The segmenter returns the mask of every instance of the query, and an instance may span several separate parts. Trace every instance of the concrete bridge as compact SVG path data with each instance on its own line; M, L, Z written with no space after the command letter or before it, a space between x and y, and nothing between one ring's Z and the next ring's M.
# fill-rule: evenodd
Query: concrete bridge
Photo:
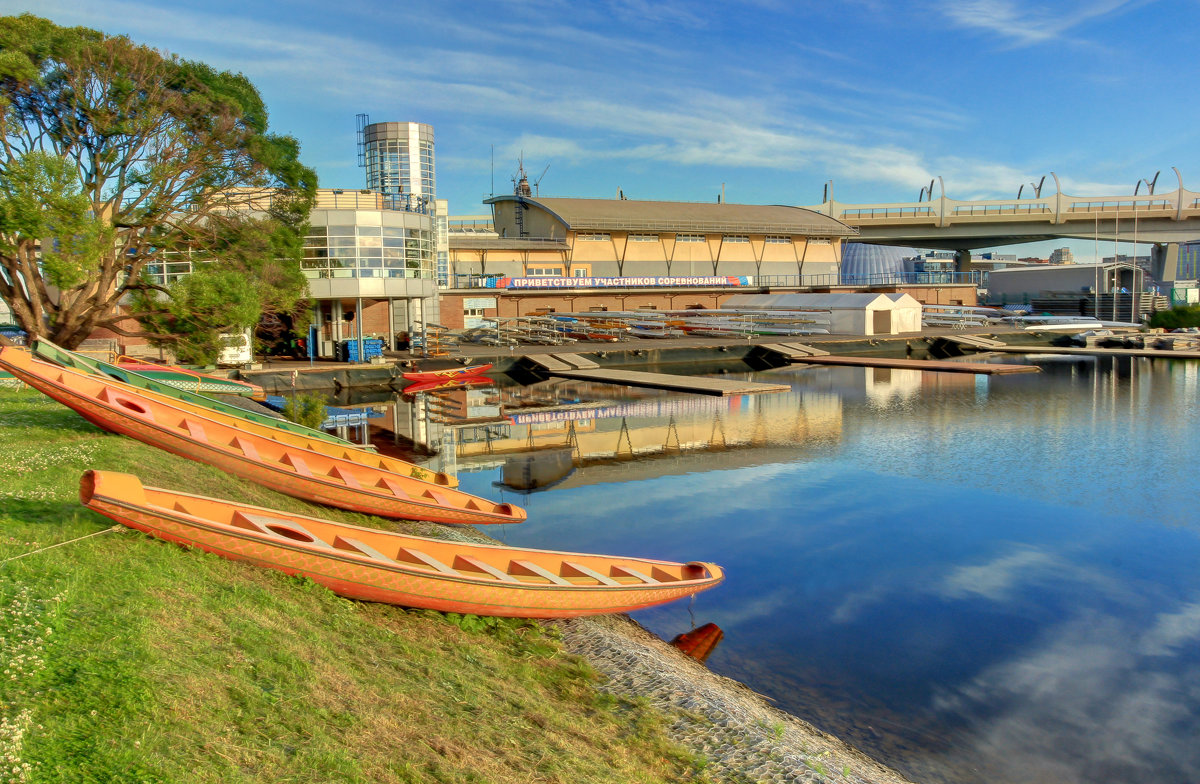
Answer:
M861 242L958 251L960 271L970 271L970 250L1053 239L1075 239L1145 243L1151 246L1152 274L1162 282L1196 278L1196 270L1180 268L1179 244L1200 239L1200 193L1186 190L1177 169L1178 188L1173 192L1138 194L1111 196L1078 197L1064 194L1057 176L1052 172L1055 194L1022 199L965 201L948 198L942 184L940 197L934 197L931 187L927 200L906 203L844 204L831 200L807 208L830 216L859 229Z

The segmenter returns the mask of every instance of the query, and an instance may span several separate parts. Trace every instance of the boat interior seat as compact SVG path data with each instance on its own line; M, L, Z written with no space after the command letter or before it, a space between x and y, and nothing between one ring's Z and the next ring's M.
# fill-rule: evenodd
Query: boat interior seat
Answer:
M334 540L333 544L335 549L340 549L358 553L379 561L387 563L397 563L394 559L390 558L369 545L355 538L341 535L337 535Z
M238 510L234 514L231 521L231 525L265 535L288 540L331 548L330 544L322 540L310 532L301 524L293 520L272 517Z

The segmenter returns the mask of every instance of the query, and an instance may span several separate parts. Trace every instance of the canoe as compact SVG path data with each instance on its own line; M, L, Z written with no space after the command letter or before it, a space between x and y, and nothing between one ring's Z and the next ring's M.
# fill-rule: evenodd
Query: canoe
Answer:
M444 611L494 616L557 618L630 611L669 602L715 586L723 579L723 571L713 563L681 563L473 544L403 535L232 502L143 486L137 476L91 469L81 476L80 501L88 507L120 523L162 539L311 579L348 598Z
M473 376L447 379L443 380L419 381L409 385L400 390L401 394L405 396L411 396L418 393L481 386L491 386L495 384L493 380L484 376Z
M458 378L482 376L494 366L490 362L482 364L425 371L415 370L402 373L402 377L408 380L418 382L441 380L452 378Z
M115 379L140 389L171 397L175 399L208 408L216 412L266 426L349 448L364 448L331 434L269 415L247 410L204 395L179 389L110 363L69 351L43 339L33 341L32 350L37 357L59 365L87 373Z
M171 399L149 395L121 382L38 361L18 348L0 348L0 366L39 391L72 409L101 428L124 435L276 490L309 501L385 517L463 524L517 523L525 520L525 511L511 504L494 502L400 473L298 447L255 433L238 422L219 421L211 416L176 405Z
M118 357L117 366L179 389L195 393L235 394L262 401L265 397L265 392L261 386L237 380L205 374L184 367L141 362L129 357Z
M290 446L389 471L447 487L458 487L457 477L441 472L436 472L409 462L380 455L372 448L367 448L283 419L278 419L151 381L148 385L131 384L139 389L140 394L155 398L188 412L210 418L227 425L260 435ZM137 374L120 372L110 376L103 368L115 366L85 357L81 357L56 346L35 344L34 352L40 356L49 355L59 364L84 372L96 371L91 374L106 379L124 380L120 376L131 376L135 381L140 378ZM93 368L92 363L101 367Z

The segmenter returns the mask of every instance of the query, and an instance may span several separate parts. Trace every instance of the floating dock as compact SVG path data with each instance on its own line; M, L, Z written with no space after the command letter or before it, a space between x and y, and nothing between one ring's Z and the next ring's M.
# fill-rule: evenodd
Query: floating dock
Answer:
M1034 354L1052 354L1131 357L1141 357L1184 360L1200 360L1200 351L1126 348L1076 347L1067 347L1040 345L1007 345L986 349L989 351L1011 353Z
M539 354L526 357L529 361L542 367L551 376L621 385L662 389L718 396L786 391L790 389L789 385L746 381L724 378L713 378L656 373L615 368L601 368L598 364L576 354Z
M948 372L993 375L1039 372L1041 368L1031 365L1007 364L897 358L870 356L835 356L821 350L795 343L763 344L762 348L779 353L791 363L909 369L936 372ZM987 350L999 350L997 346Z

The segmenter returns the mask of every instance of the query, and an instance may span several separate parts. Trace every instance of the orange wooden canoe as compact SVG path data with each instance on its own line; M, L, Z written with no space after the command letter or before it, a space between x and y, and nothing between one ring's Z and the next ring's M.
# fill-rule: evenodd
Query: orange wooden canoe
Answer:
M45 358L56 364L84 373L135 387L138 394L239 429L254 433L290 446L361 464L448 487L458 487L458 478L443 472L436 472L406 461L381 455L372 450L360 448L351 442L329 437L325 433L304 428L284 429L274 420L265 421L265 417L254 419L245 418L247 412L215 401L211 405L197 401L198 395L180 396L180 390L173 388L168 392L138 384L131 384L124 378L108 376L90 366L94 365L104 368L105 364L91 358L81 358L54 345L40 341L32 348L36 358L41 358L40 350L48 353ZM82 367L70 363L80 358ZM224 405L226 410L212 407L217 405Z
M212 418L210 413L180 408L172 397L150 397L142 391L121 382L34 360L29 353L18 348L0 348L0 366L33 387L70 408L98 426L197 461L304 500L386 517L464 524L516 523L525 520L525 510L511 504L494 502L447 487L439 486L380 468L291 445L250 431L240 419L235 426Z
M168 541L309 578L348 598L477 615L547 618L624 612L669 602L715 586L723 579L722 569L710 563L682 563L471 544L409 536L209 498L143 486L136 476L92 469L81 477L80 498L86 506L123 524Z

